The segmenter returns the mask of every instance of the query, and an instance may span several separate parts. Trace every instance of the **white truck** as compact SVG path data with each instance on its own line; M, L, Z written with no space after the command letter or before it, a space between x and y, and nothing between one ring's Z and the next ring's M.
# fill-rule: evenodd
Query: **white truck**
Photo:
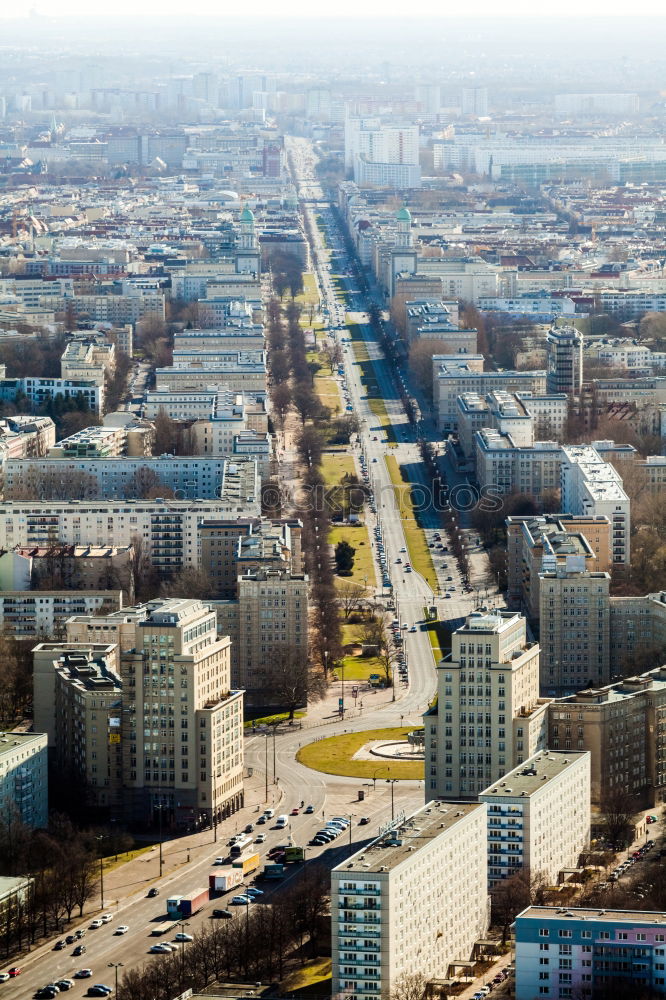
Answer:
M225 868L215 870L209 874L209 887L211 892L227 892L241 884L243 880L243 872L242 868Z

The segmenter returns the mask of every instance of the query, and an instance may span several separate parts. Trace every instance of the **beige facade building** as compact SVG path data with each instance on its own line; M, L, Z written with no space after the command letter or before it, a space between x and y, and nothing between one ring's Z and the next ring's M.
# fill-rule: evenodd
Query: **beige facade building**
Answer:
M333 996L375 1000L391 995L399 977L420 974L428 981L446 979L453 963L471 959L475 943L485 936L490 919L487 883L486 806L479 803L450 803L436 798L333 869L331 877Z
M610 576L607 572L588 572L582 556L568 556L564 564L557 564L548 557L544 561L544 569L539 575L539 639L541 647L541 690L549 697L568 695L583 687L607 683L610 679L610 621L609 598Z
M513 611L473 612L462 627L453 632L451 653L437 664L437 704L424 715L426 776L426 798L472 798L511 769L546 746L546 700L539 699L539 644L527 640L525 618Z
M636 809L651 808L663 800L666 787L666 668L661 668L599 688L579 691L569 697L551 702L548 714L548 747L566 752L573 750L585 750L591 753L591 798L593 804L603 810L617 796L623 797L627 793L633 798Z
M580 855L589 842L591 813L590 798L591 764L589 751L562 753L546 750L532 757L485 790L478 798L488 808L488 875L490 888L524 868L534 875L543 874L550 884L557 884L559 872L564 869L577 867Z
M238 577L260 568L289 573L299 574L303 572L303 560L301 546L302 523L297 518L272 521L259 517L248 518L204 520L198 527L200 562L201 567L212 582L212 597L231 600L238 596Z
M121 613L98 617L78 616L67 622L67 640L75 648L94 642L118 643L123 687L122 743L123 807L130 822L157 823L161 814L165 828L194 829L209 825L236 811L243 803L243 692L230 689L230 641L228 636L218 636L215 612L199 600L175 599L156 600Z
M558 563L566 560L567 555L578 554L584 557L586 570L608 572L611 566L611 525L606 515L591 516L564 514L511 516L506 519L507 539L507 573L508 577L507 600L509 607L521 610L531 621L539 616L539 574L543 568L543 557L553 556Z
M307 703L306 667L308 654L308 576L265 567L246 570L237 580L237 600L214 602L220 635L229 635L231 642L231 672L233 687L244 689L247 705L278 707L286 702L285 688L293 687L298 692L303 704Z
M666 591L635 597L610 597L610 629L611 633L610 662L611 676L632 672L632 658L637 654L648 652L666 659Z

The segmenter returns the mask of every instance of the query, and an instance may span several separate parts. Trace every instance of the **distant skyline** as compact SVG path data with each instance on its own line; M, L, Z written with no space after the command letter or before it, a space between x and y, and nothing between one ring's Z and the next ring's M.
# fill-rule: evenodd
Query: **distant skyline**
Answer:
M221 12L219 0L197 0L187 6L187 18L256 19L282 17L305 18L406 18L405 5L394 0L367 0L364 4L353 0L340 0L334 5L315 6L308 0L283 0L278 12L271 0L257 0L238 17ZM530 0L507 0L500 8L494 0L478 0L474 7L465 10L463 18L472 18L542 20L552 18L580 18L591 17L633 20L637 17L657 17L664 19L663 4L655 0L637 0L632 6L630 19L623 6L618 5L617 10L603 0L560 0L556 10L546 5L540 8ZM10 6L0 6L0 18L14 19L27 17L32 12L43 18L75 17L84 19L105 18L141 18L157 16L183 19L182 8L157 0L144 0L140 7L132 0L116 0L112 6L92 7L87 0L44 0L36 4L27 0L17 0ZM410 18L461 18L460 8L434 0L422 0L409 14Z

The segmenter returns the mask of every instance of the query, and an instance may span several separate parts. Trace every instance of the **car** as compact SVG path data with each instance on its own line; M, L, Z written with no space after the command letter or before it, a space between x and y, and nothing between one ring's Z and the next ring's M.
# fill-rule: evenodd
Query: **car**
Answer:
M294 816L298 816L300 812L299 808L298 807L294 807L291 811L291 815Z
M74 980L69 979L62 979L55 982L60 991L67 991L75 986Z
M114 935L122 935L126 934L129 930L129 926L125 925L119 925L116 929L114 933L116 934Z
M96 918L91 922L90 927L92 929L98 929L102 927L103 926L103 922L101 918Z
M335 816L331 818L331 822L346 827L350 826L350 820L346 817Z
M159 889L156 887L151 887L148 892L147 894L147 898L153 898L159 895Z
M396 564L402 564L402 559L399 555L395 560Z
M8 974L10 978L15 978L23 972L22 967L13 967L8 970Z
M221 856L216 858L215 859L213 863L213 864L217 866L226 864L226 858Z
M73 952L73 956L78 957L84 954L87 950L85 945L80 944L75 947Z
M268 808L264 810L264 814L263 814L267 819L271 819L273 818L275 814L273 809L269 808Z
M258 825L262 825L266 823L266 816L262 815L258 817L257 821L256 821Z
M255 887L249 887L244 894L254 897L258 897L264 895L263 891Z
M252 902L252 898L248 896L244 895L236 895L230 900L230 905L246 905Z
M309 842L309 845L314 846L322 846L328 842L327 840L318 836L312 837Z
M359 819L359 825L368 825L370 821L368 817L364 816Z
M162 954L171 953L171 949L166 946L162 943L152 945L149 949L149 954Z
M250 833L254 832L254 826L252 823L248 823L245 827L245 833Z
M217 918L224 918L228 919L234 917L231 911L227 909L214 909L212 912L212 917Z
M414 633L418 631L417 630L416 625L412 625L409 630L410 633Z
M58 990L48 986L38 989L34 995L37 1000L53 1000L57 995L59 991Z
M84 937L87 931L83 928L78 928L74 934L74 940L78 940Z
M106 994L109 994L113 992L113 988L105 984L94 984L93 988L105 991Z
M105 914L101 917L101 918L104 924L110 923L113 919L113 915L109 913Z
M67 947L66 946L66 942L64 940L60 940L56 942L54 946L54 950L62 950Z
M174 941L180 943L191 942L194 940L193 936L184 932L180 932L175 935Z
M75 974L74 978L80 979L89 978L93 977L93 973L92 969L86 968L80 970Z
M314 807L311 803L305 808L305 813L309 815L314 813Z
M10 977L8 973L3 972L1 973L0 974L0 982L4 982L8 981Z
M407 552L407 548L404 546L403 545L400 549L400 552L403 553Z
M94 997L106 997L109 995L106 990L102 989L97 986L90 986L87 991L86 995Z
M72 935L68 935L65 939L66 944L72 944L77 939L75 934L70 934Z
M260 832L255 839L255 843L260 844L265 842L266 840L266 834L261 833Z
M375 457L373 457L372 461L373 463L377 463L378 461L379 460Z

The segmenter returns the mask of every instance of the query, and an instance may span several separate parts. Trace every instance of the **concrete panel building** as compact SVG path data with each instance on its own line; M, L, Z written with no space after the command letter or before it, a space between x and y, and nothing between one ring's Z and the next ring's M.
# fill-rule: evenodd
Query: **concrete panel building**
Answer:
M630 500L623 488L621 477L610 463L604 461L594 447L587 445L566 445L562 447L563 457L561 468L561 504L564 511L577 515L606 515L612 525L612 559L614 564L630 565L630 527L631 505Z
M551 884L557 884L560 870L578 866L579 856L589 842L591 810L590 800L591 764L589 751L562 753L546 750L530 758L518 767L510 771L480 794L479 801L486 804L488 811L488 874L490 887L524 869L533 875L540 874Z
M31 829L46 829L48 818L48 779L47 734L40 732L26 732L1 731L0 736L0 813L4 823L18 822Z
M489 918L486 866L486 809L482 803L454 804L436 799L334 868L331 875L333 995L377 1000L390 994L401 975L422 974L426 980L446 978L453 962L471 958L475 942L485 936Z

